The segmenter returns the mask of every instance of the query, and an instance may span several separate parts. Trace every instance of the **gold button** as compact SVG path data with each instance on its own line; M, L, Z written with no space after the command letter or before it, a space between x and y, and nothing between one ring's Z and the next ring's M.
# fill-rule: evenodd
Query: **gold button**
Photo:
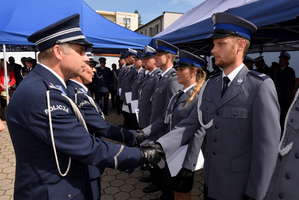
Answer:
M71 198L71 194L70 195L69 193L68 198Z

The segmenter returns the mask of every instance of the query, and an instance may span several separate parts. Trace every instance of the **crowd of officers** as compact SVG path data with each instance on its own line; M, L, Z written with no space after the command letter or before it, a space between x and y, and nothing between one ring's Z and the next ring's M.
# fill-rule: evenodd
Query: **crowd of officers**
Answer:
M96 71L93 83L89 85L90 91L95 94L95 99L101 106L105 115L108 115L108 103L109 93L110 91L112 108L116 108L118 114L122 113L125 117L125 120L123 126L130 129L144 128L154 121L150 120L152 109L151 97L155 87L157 77L159 77L161 73L161 68L159 67L155 70L157 67L155 63L155 49L149 46L146 46L143 52L131 49L126 52L121 54L119 58L119 68L117 69L116 64L112 64L112 70L105 66L106 58L101 57L99 60L101 64L101 67L96 67ZM293 99L298 86L296 88L296 77L294 69L289 66L290 55L287 51L282 51L279 56L278 62L272 62L271 67L267 66L263 56L259 56L253 59L247 55L245 56L243 61L249 70L253 70L267 75L272 79L275 85L281 109L281 115L280 119L282 131L283 131L284 126L283 126L287 111ZM218 73L222 72L221 67L215 65L215 58L212 56L212 69L211 71L207 69L208 60L204 59L203 69L205 72L208 78ZM131 105L127 103L128 99L124 98L126 93L131 95L131 101L138 101L139 108L133 111ZM148 72L154 71L149 81L148 79ZM104 103L102 103L102 98L99 98L103 92L104 90ZM142 93L143 88L146 90ZM122 108L124 104L126 108ZM174 90L177 89L174 85ZM158 41L160 44L162 41Z

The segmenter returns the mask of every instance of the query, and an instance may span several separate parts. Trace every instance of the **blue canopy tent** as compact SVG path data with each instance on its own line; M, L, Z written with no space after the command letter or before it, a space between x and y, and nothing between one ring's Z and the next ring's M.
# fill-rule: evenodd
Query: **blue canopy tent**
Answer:
M76 13L80 13L80 26L88 41L94 44L94 50L101 52L109 52L114 49L118 49L117 54L121 48L122 49L132 48L133 49L142 49L151 42L152 38L136 33L114 23L99 15L82 0L53 0L49 1L45 0L1 0L0 25L0 44L13 45L35 45L27 41L27 37L36 31L59 20Z
M4 59L7 60L5 54L7 45L15 47L15 51L29 50L30 51L35 50L35 44L28 42L27 37L38 30L66 17L76 13L80 13L80 26L88 41L94 44L93 51L101 53L120 53L128 48L137 49L142 49L151 42L152 38L139 34L124 28L114 23L99 15L93 10L82 0L11 0L1 0L0 25L0 44L3 44L3 49ZM5 68L4 73L7 78L7 67L5 61ZM9 98L7 98L7 105L9 101ZM6 92L8 93L8 88Z
M174 44L180 48L188 50L194 53L210 55L210 45L206 43L205 38L209 36L213 29L211 17L214 12L226 12L234 14L244 18L254 23L258 27L258 31L252 36L250 52L278 51L282 49L287 50L298 50L299 48L298 42L299 22L296 18L299 13L299 1L289 0L209 0L206 1L194 8L188 11L174 23L166 29L154 37L154 39L162 39Z

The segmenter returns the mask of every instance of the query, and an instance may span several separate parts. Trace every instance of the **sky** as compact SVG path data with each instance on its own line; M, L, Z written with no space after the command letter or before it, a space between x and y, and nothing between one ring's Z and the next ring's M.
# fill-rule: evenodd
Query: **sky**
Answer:
M203 0L147 0L127 0L123 1L91 0L83 0L94 10L99 10L115 12L117 11L124 12L134 13L135 10L138 10L140 17L141 15L142 24L145 24L158 17L163 14L164 11L173 12L184 13L189 10L205 1Z

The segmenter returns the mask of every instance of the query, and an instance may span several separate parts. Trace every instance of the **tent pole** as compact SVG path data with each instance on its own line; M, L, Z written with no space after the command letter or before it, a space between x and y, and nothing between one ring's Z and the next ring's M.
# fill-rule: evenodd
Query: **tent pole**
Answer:
M4 66L4 81L6 88L6 98L7 96L6 101L8 106L9 102L9 98L8 87L8 81L7 77L8 77L7 73L7 69L8 65L7 67L6 56L6 47L4 43L3 45L3 50Z

